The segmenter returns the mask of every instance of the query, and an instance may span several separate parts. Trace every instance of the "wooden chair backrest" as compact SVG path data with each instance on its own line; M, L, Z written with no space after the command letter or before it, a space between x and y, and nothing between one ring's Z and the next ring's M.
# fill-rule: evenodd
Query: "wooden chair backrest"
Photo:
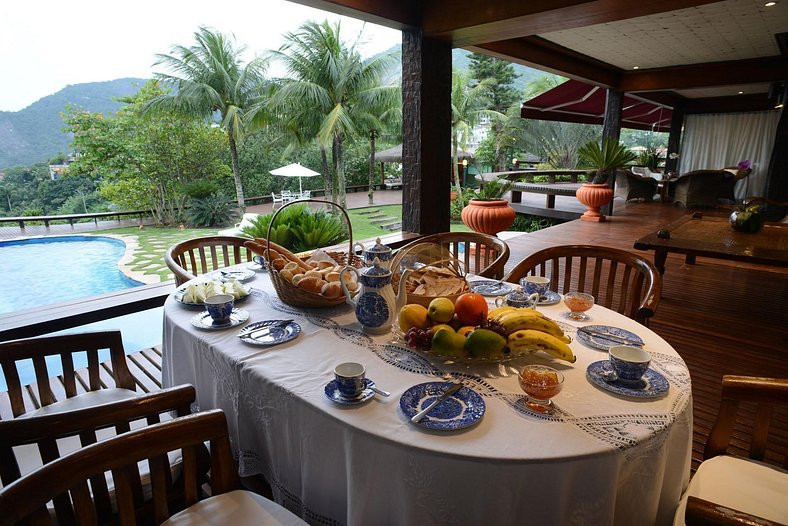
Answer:
M133 422L145 419L148 426L161 421L161 416L172 411L181 417L190 414L190 408L197 396L192 385L183 385L120 401L67 412L50 414L33 418L19 418L0 422L0 479L5 487L22 477L14 447L32 444L36 445L43 464L50 463L61 457L58 439L78 436L82 447L98 442L98 432L107 428L113 428L116 435L129 432ZM90 479L97 513L102 518L113 517L110 494L104 476L100 476ZM61 497L55 497L54 502L59 522L66 525L74 520L68 501ZM132 483L135 495L140 496L144 493L138 476Z
M226 419L221 409L181 417L133 431L96 443L45 465L0 490L0 524L12 524L27 519L33 524L53 524L45 504L62 494L63 505L70 507L77 524L96 524L98 517L96 503L87 482L104 476L104 472L111 472L115 484L118 521L121 525L133 525L139 522L160 524L172 515L167 492L172 490L167 452L182 449L183 468L179 488L183 491L185 508L196 503L201 496L198 460L205 441L210 441L211 469L211 494L216 495L238 489L240 485L230 448ZM142 519L138 517L138 501L133 481L139 478L137 462L146 459L151 470L153 517Z
M199 275L225 267L251 261L255 254L245 247L243 243L249 239L233 236L208 236L186 240L172 245L165 254L165 262L175 276L177 287Z
M685 514L685 526L784 526L783 524L737 510L693 496L688 496Z
M747 454L750 459L763 460L770 431L774 431L772 424L776 423L773 418L774 409L780 406L783 411L783 418L788 407L788 379L763 378L727 375L723 377L720 409L715 423L707 440L704 451L704 460L728 452L735 429L737 449L744 450L742 444L745 430L749 430L750 438ZM782 459L777 461L784 468L788 468L788 445L782 450Z
M28 359L32 360L36 377L37 401L39 407L49 405L58 401L50 385L51 374L47 366L46 357L59 356L62 367L62 382L64 389L63 395L68 398L76 396L85 391L101 390L108 380L114 380L115 387L135 391L136 383L128 367L120 331L101 331L33 338L0 343L0 362L6 382L13 415L17 417L32 409L25 406L19 372L19 361ZM88 364L88 379L76 375L73 357L77 352L86 352ZM99 351L109 349L112 367L111 376L102 373Z
M391 266L392 272L400 272L399 266L403 257L412 248L420 244L432 243L440 246L445 249L448 256L458 260L462 263L464 271L485 277L500 279L503 275L504 267L510 256L510 250L508 246L503 240L491 235L473 232L448 232L424 236L401 247L392 260Z
M596 303L632 318L645 325L656 310L661 296L662 278L655 266L642 256L618 249L588 245L563 245L540 250L529 256L516 265L503 280L517 284L522 277L533 275L550 277L550 289L561 294L571 291L585 292L594 295Z

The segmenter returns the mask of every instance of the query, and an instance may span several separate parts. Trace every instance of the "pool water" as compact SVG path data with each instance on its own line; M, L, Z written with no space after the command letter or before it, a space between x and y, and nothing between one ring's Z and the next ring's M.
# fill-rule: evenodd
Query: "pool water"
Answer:
M138 286L143 284L125 276L118 268L118 262L125 252L125 245L122 241L108 237L78 236L62 236L0 242L0 303L0 314L101 294ZM54 334L121 329L126 354L131 353L162 343L163 308L157 308L62 331ZM32 361L20 367L22 385L35 381ZM54 359L48 366L51 376L61 373ZM75 357L75 367L86 367L84 355ZM0 374L0 391L6 391L5 379ZM101 360L109 359L109 351L103 351Z

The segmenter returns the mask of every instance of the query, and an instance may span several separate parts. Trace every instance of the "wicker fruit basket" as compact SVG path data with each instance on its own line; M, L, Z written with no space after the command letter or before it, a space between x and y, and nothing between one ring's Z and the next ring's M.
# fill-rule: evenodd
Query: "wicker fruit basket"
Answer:
M291 306L319 308L336 306L346 302L344 293L337 297L329 298L318 292L314 292L298 287L281 274L281 272L269 264L269 275L276 291L281 301ZM352 227L347 213L343 207L330 201L313 199L304 199L285 204L276 211L270 221L266 239L259 239L259 243L264 245L265 249L261 255L270 263L272 247L270 239L271 235L271 228L275 223L277 216L287 207L294 204L312 203L327 204L338 208L346 224L349 236L348 247L347 251L339 251L325 250L326 254L332 258L339 266L351 266L357 268L363 268L363 259L353 253L352 247L353 243ZM309 255L299 258L304 262L309 259Z
M462 294L469 291L461 261L453 257L433 260L432 258L448 255L439 245L430 243L413 245L406 253L399 254L395 259L397 268L392 268L393 275L392 282L394 289L398 290L402 267L412 268L405 284L407 294L407 303L414 303L428 307L431 301L438 297L446 297L454 301ZM408 262L408 254L413 261ZM445 283L445 287L441 286L440 281ZM420 284L429 286L423 286L419 288Z

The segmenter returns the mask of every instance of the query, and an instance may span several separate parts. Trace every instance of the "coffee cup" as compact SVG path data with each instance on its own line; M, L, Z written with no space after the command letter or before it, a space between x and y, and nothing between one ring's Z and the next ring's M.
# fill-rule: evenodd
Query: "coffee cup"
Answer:
M616 379L620 381L632 383L639 382L648 369L651 358L650 354L639 347L620 345L611 347L609 351L609 362Z
M495 306L500 307L505 305L520 308L525 308L535 306L539 300L539 294L529 294L518 291L514 291L505 296L497 297L495 301Z
M527 276L520 279L520 284L523 290L528 294L537 294L541 297L545 296L549 289L550 279L543 276Z
M365 385L365 368L363 364L352 362L346 362L338 365L334 368L335 381L340 394L347 398L354 398L360 395Z
M230 322L235 299L233 295L229 294L219 294L205 298L204 303L207 311L215 325L222 325Z

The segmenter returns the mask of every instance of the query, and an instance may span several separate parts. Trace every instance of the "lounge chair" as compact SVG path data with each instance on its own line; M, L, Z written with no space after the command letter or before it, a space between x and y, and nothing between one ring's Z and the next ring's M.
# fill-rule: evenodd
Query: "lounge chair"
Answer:
M680 176L674 184L674 204L689 208L716 207L718 203L717 199L726 180L732 177L730 173L724 170L696 170Z
M658 182L653 178L635 173L635 166L630 170L621 170L617 172L615 187L615 196L623 198L627 202L635 199L639 200L652 201L654 197L658 192Z

